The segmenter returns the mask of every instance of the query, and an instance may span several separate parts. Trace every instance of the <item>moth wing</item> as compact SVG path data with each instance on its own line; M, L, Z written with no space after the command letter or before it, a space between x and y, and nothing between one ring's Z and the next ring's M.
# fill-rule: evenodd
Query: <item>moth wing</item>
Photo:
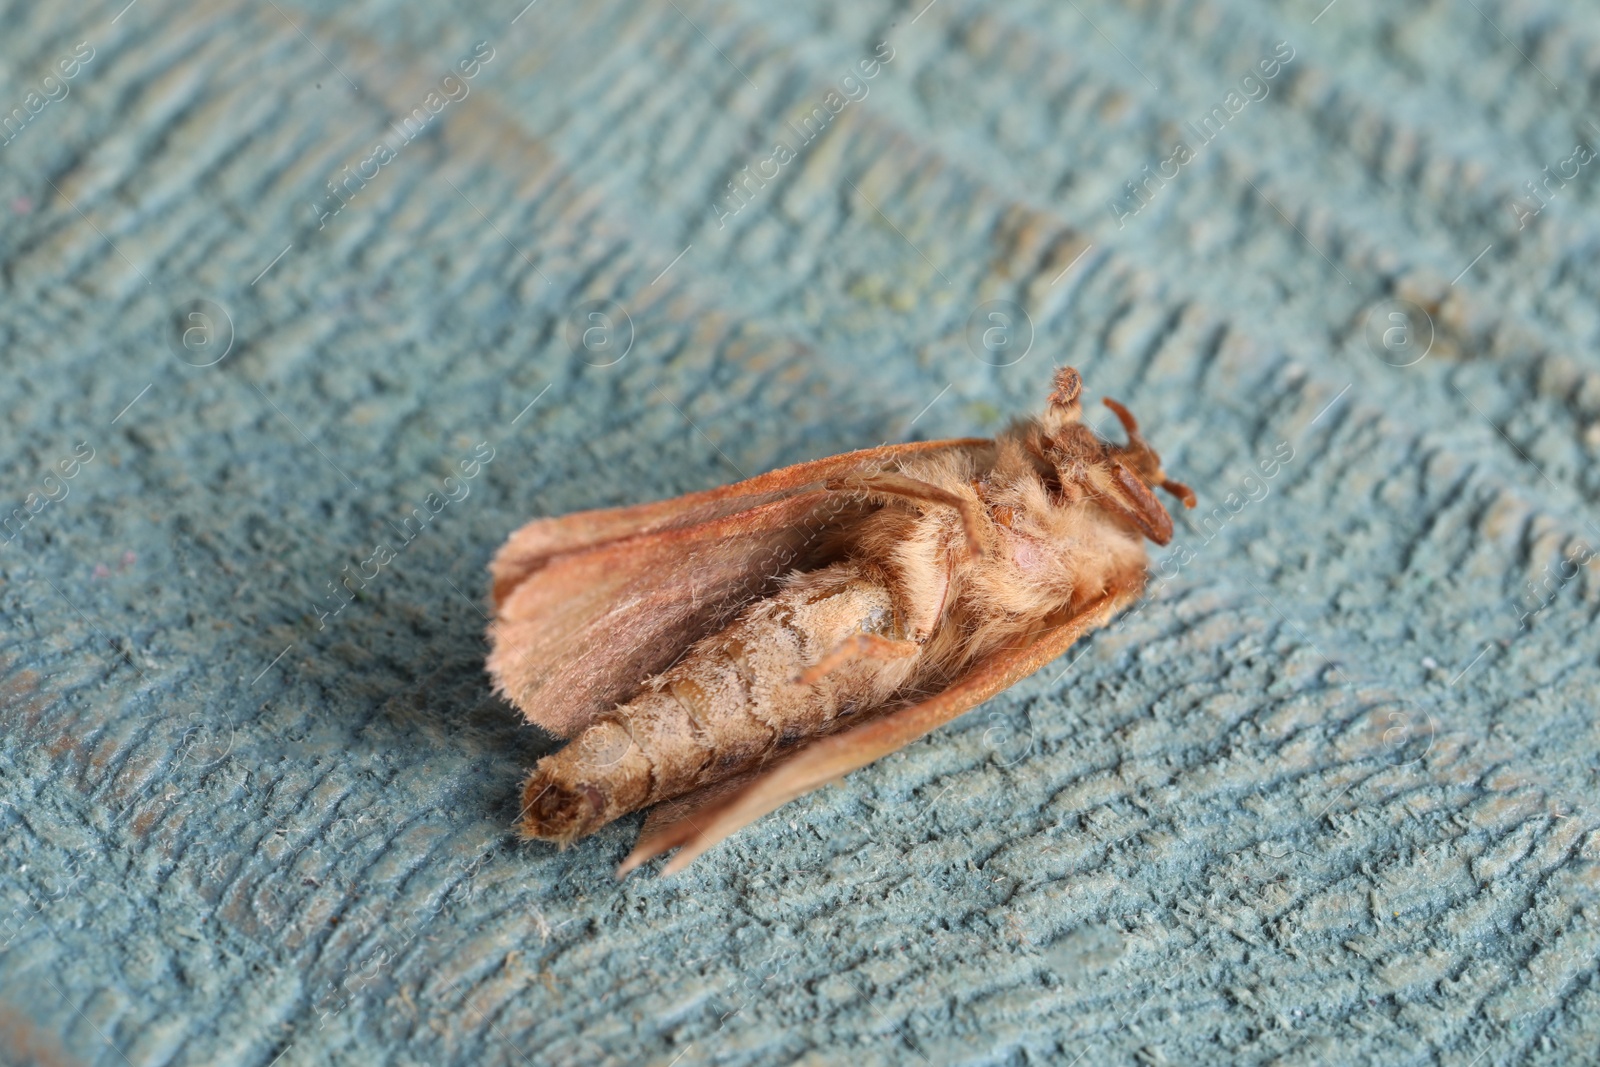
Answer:
M489 627L491 650L487 665L496 687L531 721L561 736L572 736L602 712L635 694L643 680L669 666L683 651L749 601L769 593L789 570L823 564L830 547L827 534L877 507L854 495L820 488L821 482L935 449L972 448L991 444L976 438L863 450L782 469L732 486L654 504L535 521L513 535L496 559L496 617ZM502 590L500 580L512 574L516 583Z
M641 843L659 836L676 838L671 844L662 845L661 850L675 847L694 833L696 827L704 822L704 813L719 803L728 799L767 772L770 767L758 767L712 783L687 794L658 803L649 809L638 836ZM630 864L626 870L619 871L620 876L638 864Z
M1063 614L1021 646L999 650L975 663L965 675L931 698L896 710L844 732L823 737L796 750L732 792L699 800L691 796L674 822L648 822L635 848L618 869L618 877L672 848L679 849L662 873L674 874L716 843L782 805L901 748L1016 683L1056 658L1087 632L1103 625L1119 610L1138 596L1143 581L1131 580L1120 583L1075 612Z
M785 467L736 483L645 504L593 510L534 520L513 533L491 561L492 598L495 608L524 580L555 557L642 534L693 526L790 496L828 480L881 467L895 460L944 451L960 451L992 446L992 441L980 437L899 444L853 451Z
M501 603L488 631L492 647L486 664L496 687L531 721L564 738L576 734L602 712L633 696L646 679L666 668L688 647L748 600L767 594L788 570L821 562L830 526L859 514L865 506L824 490L815 490L691 526L641 534L553 558L522 581Z

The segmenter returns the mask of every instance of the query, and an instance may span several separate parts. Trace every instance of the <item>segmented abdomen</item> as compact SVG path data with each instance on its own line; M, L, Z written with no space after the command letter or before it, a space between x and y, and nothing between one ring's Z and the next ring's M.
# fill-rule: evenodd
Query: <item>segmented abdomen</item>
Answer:
M915 674L918 656L848 661L807 685L796 680L803 671L851 636L863 632L899 638L892 598L880 575L848 561L792 578L778 594L749 606L728 628L695 644L676 665L644 683L641 694L590 724L564 748L540 761L524 787L524 831L528 836L571 841L620 816L726 778L759 762L782 746L828 731L855 711L880 705Z

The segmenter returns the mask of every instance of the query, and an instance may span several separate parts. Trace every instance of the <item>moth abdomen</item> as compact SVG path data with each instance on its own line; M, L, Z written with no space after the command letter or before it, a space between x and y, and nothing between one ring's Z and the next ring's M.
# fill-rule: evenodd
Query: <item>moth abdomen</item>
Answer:
M848 561L791 578L778 593L747 608L727 629L695 644L671 669L642 683L639 694L586 728L565 748L540 761L524 787L524 835L567 842L631 811L682 795L756 765L776 751L827 731L835 721L881 703L913 673L912 658L844 657L818 678L801 678L858 634L873 633L894 616L892 591Z

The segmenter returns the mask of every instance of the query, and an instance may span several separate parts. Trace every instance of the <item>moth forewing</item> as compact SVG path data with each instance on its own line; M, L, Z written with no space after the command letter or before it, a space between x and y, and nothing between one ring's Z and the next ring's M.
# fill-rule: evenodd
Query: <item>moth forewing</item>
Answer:
M816 566L831 552L830 531L859 517L851 495L823 489L828 480L872 473L906 458L988 446L986 439L958 439L882 447L799 464L731 485L658 502L536 520L514 532L493 559L488 669L496 688L532 722L562 737L571 737L674 660L703 633L703 623L770 592L769 585L788 571Z
M1063 367L1042 415L1018 422L994 440L964 439L870 449L785 468L734 485L657 503L535 521L513 535L495 559L489 668L498 688L532 721L573 740L535 766L525 785L521 833L566 844L637 808L661 805L622 871L677 846L672 871L751 820L922 735L1033 672L1142 592L1146 571L1145 539L1166 543L1172 520L1150 489L1160 486L1193 507L1193 493L1167 476L1127 410L1108 400L1129 436L1124 446L1103 442L1081 422L1081 377Z

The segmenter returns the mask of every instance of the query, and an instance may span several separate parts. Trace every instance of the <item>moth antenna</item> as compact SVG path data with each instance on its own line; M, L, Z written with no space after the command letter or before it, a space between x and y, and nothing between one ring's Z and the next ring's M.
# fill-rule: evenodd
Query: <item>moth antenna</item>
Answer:
M1192 489L1185 484L1169 479L1164 479L1161 483L1161 488L1178 498L1186 508L1195 508L1197 501L1196 496Z
M1102 401L1117 417L1128 437L1130 446L1136 448L1147 447L1139 431L1137 421L1130 411L1119 402L1106 396Z

